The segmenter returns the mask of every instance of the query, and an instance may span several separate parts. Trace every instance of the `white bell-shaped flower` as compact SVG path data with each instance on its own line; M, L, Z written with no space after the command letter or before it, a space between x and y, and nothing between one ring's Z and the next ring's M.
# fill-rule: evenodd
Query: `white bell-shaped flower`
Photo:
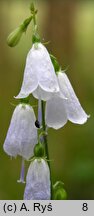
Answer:
M51 61L50 56L47 50L43 44L39 43L35 43L32 47L27 56L26 64L25 68L23 81L20 93L18 95L16 98L23 98L27 97L30 93L32 93L34 97L39 98L43 100L46 100L50 98L52 93L54 92L58 92L59 90L59 88L57 78L55 73L54 68Z
M51 196L50 186L51 188L50 181L50 173L49 168L47 163L44 159L40 158L42 159L34 159L34 161L32 161L28 170L27 176L26 179L26 186L24 194L24 199L27 200L50 200Z
M81 106L81 105L76 95L68 78L66 74L61 72L59 72L58 75L58 79L60 90L60 94L54 94L51 99L46 102L46 114L45 119L46 117L46 123L48 127L51 127L55 129L58 129L64 126L67 122L67 120L69 120L74 123L79 124L84 124L87 120L88 116L89 117L85 112Z
M38 140L37 139L37 129L35 125L35 121L36 121L35 115L33 109L30 105L24 104L19 104L15 109L12 117L8 131L4 144L4 151L9 155L15 157L18 155L22 156L23 158L28 159L33 156L33 152L35 144L37 144Z

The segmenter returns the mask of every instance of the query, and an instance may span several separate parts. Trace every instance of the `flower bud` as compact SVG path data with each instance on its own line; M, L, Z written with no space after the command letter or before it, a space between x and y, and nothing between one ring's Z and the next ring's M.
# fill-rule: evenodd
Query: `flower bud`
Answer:
M34 3L31 3L30 8L31 14L37 14L38 10L35 9Z
M53 198L55 199L53 200L66 200L67 198L67 194L65 190L63 189L58 189L54 194Z
M53 199L56 200L66 200L67 198L67 194L64 188L63 187L64 185L65 184L59 181L58 182L57 181L53 187Z
M37 157L43 157L44 155L44 148L42 144L40 143L36 144L36 146L34 148L34 156Z
M22 36L23 32L26 32L27 28L30 23L32 19L32 16L30 16L30 17L24 20L23 23L10 34L7 39L7 44L11 47L12 47L16 46L19 42Z
M20 40L23 33L22 26L20 26L14 30L8 37L7 40L7 44L11 47L13 47L17 45Z
M30 6L30 9L31 13L34 13L35 9L33 1Z

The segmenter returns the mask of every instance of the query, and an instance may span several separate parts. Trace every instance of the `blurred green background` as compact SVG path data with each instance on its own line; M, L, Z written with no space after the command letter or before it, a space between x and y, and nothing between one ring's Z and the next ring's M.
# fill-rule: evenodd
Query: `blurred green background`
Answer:
M44 41L51 41L51 43L47 45L48 50L56 56L64 69L68 68L67 73L78 97L83 107L87 113L91 115L91 117L85 125L75 125L69 122L66 125L66 126L58 131L49 128L49 148L53 178L53 183L57 180L62 180L65 184L68 195L68 199L72 199L76 200L83 199L94 199L94 1L86 0L77 1L59 0L36 0L35 3L39 11L38 16L39 29L41 37ZM23 199L24 185L18 184L17 181L19 178L21 162L21 158L11 160L3 151L3 145L14 108L11 104L16 102L13 96L18 94L21 86L26 56L31 46L32 25L23 37L19 45L14 48L9 48L6 43L6 39L9 33L19 25L24 19L30 15L29 8L31 1L27 0L1 0L0 3L0 199ZM32 104L36 103L32 97Z

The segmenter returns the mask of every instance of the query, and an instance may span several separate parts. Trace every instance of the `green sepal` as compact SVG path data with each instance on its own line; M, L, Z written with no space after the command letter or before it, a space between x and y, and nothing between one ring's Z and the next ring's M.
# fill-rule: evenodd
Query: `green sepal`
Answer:
M21 98L20 101L22 103L28 104L30 100L30 94L29 96L25 98Z
M56 57L51 54L50 53L50 57L55 70L55 72L61 71L60 70L61 68L56 58Z
M60 181L56 182L53 186L53 200L66 200L67 198L67 193L65 189L64 188L64 183Z
M35 43L40 43L40 37L38 33L36 32L34 32L32 37L32 41L33 45Z
M39 143L35 145L34 150L34 156L37 157L44 157L44 151L45 153L43 145L40 143Z

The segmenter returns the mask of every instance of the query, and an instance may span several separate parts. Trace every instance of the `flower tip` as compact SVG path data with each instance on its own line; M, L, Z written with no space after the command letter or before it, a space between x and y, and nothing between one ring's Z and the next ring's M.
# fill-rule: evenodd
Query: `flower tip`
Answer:
M19 95L15 96L12 96L16 99L19 99L23 97L19 97Z
M86 114L86 118L84 118L84 120L82 124L86 123L87 121L90 117L91 116Z
M74 120L68 119L73 123L81 125L86 123L88 119L89 117L90 119L90 115L87 115L85 112L85 116L84 116L76 121L77 120L72 121Z
M88 116L87 114L87 119L91 117L90 113Z
M18 94L17 96L13 96L14 99L18 99L18 100L23 98L21 96L20 98Z
M24 180L20 179L16 181L18 182L16 183L20 183L25 184L26 182Z
M21 99L26 98L30 95L28 94L24 94L20 93L16 96L13 97L16 99Z
M67 119L65 122L56 124L57 123L51 124L52 123L47 123L47 125L49 128L53 128L53 129L57 130L63 127L67 122Z
M91 116L86 114L86 118L84 122L85 124L87 121L90 117Z

